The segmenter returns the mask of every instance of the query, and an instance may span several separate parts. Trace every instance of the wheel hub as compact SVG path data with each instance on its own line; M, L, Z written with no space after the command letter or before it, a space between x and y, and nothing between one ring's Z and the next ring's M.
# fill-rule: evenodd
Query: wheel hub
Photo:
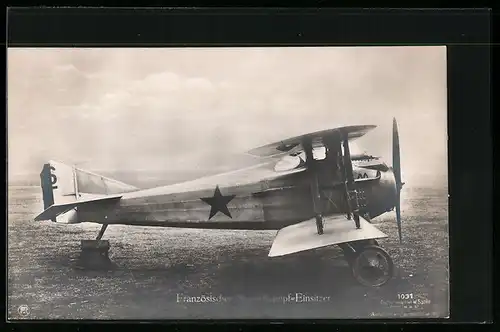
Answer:
M381 248L377 246L368 246L359 250L353 260L351 266L353 274L357 281L364 285L375 287L380 286L389 281L392 276L393 264L389 255Z

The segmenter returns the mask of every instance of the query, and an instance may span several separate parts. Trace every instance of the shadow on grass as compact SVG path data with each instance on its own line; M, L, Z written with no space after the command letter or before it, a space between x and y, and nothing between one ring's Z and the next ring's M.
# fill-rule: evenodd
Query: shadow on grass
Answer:
M78 267L79 252L59 252L45 255L46 264L55 270L64 267L71 277L80 277L114 279L120 279L127 276L132 276L133 280L147 289L149 287L156 289L164 287L162 293L168 294L174 291L192 293L209 293L236 295L244 297L279 296L297 292L343 298L350 296L361 298L368 292L393 292L397 289L405 289L409 287L408 281L399 278L396 270L396 277L383 287L372 289L358 284L352 276L349 267L343 260L339 251L328 248L296 254L284 257L270 258L263 254L263 249L233 250L229 247L218 247L216 257L212 252L205 250L195 250L185 253L184 258L169 259L167 263L161 257L168 257L167 253L157 252L153 255L146 256L138 252L137 256L127 257L118 249L113 260L114 266L108 270L86 270Z

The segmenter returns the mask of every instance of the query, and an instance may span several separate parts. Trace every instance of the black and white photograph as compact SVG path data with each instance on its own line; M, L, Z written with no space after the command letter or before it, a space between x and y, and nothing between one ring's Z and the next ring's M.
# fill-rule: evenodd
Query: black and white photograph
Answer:
M8 254L7 314L9 320L319 319L449 318L447 71L446 46L317 47L27 48L7 48Z

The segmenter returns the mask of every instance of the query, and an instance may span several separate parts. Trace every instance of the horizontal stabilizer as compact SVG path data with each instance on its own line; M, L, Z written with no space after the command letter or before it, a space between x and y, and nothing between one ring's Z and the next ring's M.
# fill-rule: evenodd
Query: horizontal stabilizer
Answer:
M69 210L65 210L69 203L82 202L86 201L91 198L112 197L109 195L117 195L133 191L140 190L138 188L116 180L56 161L51 160L44 165L40 174L44 212L36 218L43 221L49 213L53 216L52 221L67 224L78 223L78 215L75 208L69 208Z
M270 257L282 256L294 253L332 245L362 240L384 238L388 236L360 216L360 228L356 229L353 219L348 221L344 215L324 217L324 233L320 235L317 233L316 222L314 218L300 223L285 227L278 231L268 255Z
M77 201L73 201L59 204L54 204L49 207L37 216L35 217L35 221L47 220L51 220L64 213L76 207L83 206L87 206L91 204L95 204L105 202L111 203L120 199L123 195L110 195L101 197L94 198L82 199Z

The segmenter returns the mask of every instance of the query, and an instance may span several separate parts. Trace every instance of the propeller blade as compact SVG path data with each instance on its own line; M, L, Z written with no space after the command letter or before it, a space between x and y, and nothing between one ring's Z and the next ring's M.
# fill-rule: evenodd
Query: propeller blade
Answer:
M400 243L402 243L401 217L400 196L400 192L402 188L403 184L401 178L400 150L398 128L396 118L393 118L393 169L395 180L396 188L396 192L397 192L395 205L396 213L396 220L398 228L398 234Z
M398 191L397 196L397 200L395 209L396 211L396 218L398 230L398 235L400 244L402 244L402 235L401 218L400 199L400 194Z
M401 180L401 174L400 155L400 151L399 138L397 122L395 118L393 120L393 152L392 150L393 156L393 169L397 187L398 190L402 189L401 188L402 181Z

